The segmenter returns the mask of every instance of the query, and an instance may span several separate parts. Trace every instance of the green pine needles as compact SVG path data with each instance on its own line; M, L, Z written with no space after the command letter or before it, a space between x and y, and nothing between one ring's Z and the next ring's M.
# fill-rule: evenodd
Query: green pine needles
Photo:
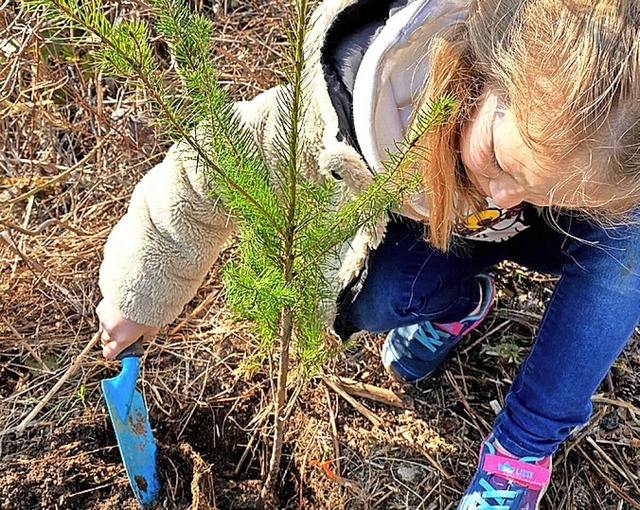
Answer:
M226 267L223 275L228 302L241 317L253 323L261 343L260 356L276 353L279 365L274 422L274 448L265 490L271 490L278 470L283 434L282 412L285 404L290 350L310 374L330 355L325 346L327 310L332 308L334 296L326 275L334 271L339 249L362 228L371 227L402 199L419 188L420 180L404 171L418 155L416 142L426 130L447 120L456 102L447 96L419 114L407 138L399 143L385 164L387 172L376 177L367 189L347 202L338 183L331 181L318 182L303 178L304 137L302 132L311 90L307 83L304 43L310 20L310 6L308 0L295 0L288 30L289 52L284 64L288 85L279 88L277 100L281 120L275 144L281 157L274 168L267 168L248 133L242 127L233 105L218 82L212 62L213 29L210 21L189 11L182 0L148 0L153 10L154 27L141 20L121 20L100 0L29 0L30 5L46 9L48 15L67 24L102 71L143 89L152 100L169 135L186 143L185 156L196 159L214 195L222 200L239 227L235 257ZM169 45L172 58L172 70L155 57L151 42L153 29Z

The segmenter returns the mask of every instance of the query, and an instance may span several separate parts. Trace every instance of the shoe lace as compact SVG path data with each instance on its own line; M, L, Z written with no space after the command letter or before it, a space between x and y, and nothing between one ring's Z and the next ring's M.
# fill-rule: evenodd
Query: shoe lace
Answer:
M496 489L491 485L489 481L485 479L481 479L479 482L485 492L476 492L469 496L465 510L510 510L510 506L504 504L513 499L518 495L518 491L508 490L501 489L501 490ZM490 504L488 500L493 500L496 504Z
M515 490L497 489L485 478L479 479L479 484L484 490L484 492L475 492L469 496L464 508L464 510L510 510L510 506L505 504L517 497L520 491ZM524 457L519 460L525 462L536 462L542 459L535 457ZM495 449L491 443L487 443L487 447L490 453L495 453ZM488 500L492 500L496 503L491 505Z
M447 339L451 336L448 332L437 329L433 326L431 322L426 322L421 324L413 337L433 353L437 351L439 347L442 347Z

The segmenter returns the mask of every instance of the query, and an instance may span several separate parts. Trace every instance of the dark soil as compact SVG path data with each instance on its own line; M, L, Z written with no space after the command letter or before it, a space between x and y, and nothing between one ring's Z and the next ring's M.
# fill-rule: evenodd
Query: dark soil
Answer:
M21 436L11 435L2 442L3 456L0 465L0 510L65 509L84 510L135 509L139 508L128 482L110 421L104 410L100 413L72 418L63 425L32 429ZM261 487L259 466L250 465L238 475L233 474L248 440L247 434L236 425L225 428L225 437L221 439L215 430L215 415L223 410L209 407L194 412L189 424L181 433L181 440L172 421L152 410L150 418L158 448L157 466L162 490L153 509L210 508L252 510L264 507L259 498ZM233 416L233 424L246 424L252 416L246 413L245 402L241 402ZM266 508L286 508L276 501Z
M0 470L0 509L7 510L59 509L139 509L138 505L130 489L114 436L104 416L96 418L87 417L73 420L49 433L28 439L28 447L18 453L5 456ZM167 445L158 441L158 471L162 488L158 501L152 508L187 508L191 506L195 491L203 508L217 504L218 508L257 509L261 485L258 480L225 480L223 476L213 478L210 467L225 463L224 454L210 464L205 462L189 444Z

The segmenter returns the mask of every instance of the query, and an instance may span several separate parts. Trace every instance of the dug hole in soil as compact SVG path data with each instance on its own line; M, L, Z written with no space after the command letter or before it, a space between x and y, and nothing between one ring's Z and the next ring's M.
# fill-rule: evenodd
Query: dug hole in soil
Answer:
M156 503L149 508L187 509L225 509L294 508L286 502L293 496L293 486L287 481L280 491L284 501L262 502L259 495L262 488L260 466L249 460L237 474L235 472L250 436L243 429L261 406L258 393L252 393L250 384L238 381L229 371L228 385L248 398L228 398L226 406L202 404L200 408L190 405L188 396L181 403L179 395L159 393L165 403L175 399L168 405L179 412L176 416L163 414L150 403L150 419L158 448L157 466L162 489ZM112 426L98 392L92 393L98 400L92 405L93 410L66 420L61 425L32 426L22 435L11 434L2 440L2 461L0 465L0 508L4 510L59 509L140 509L133 495L122 462ZM219 392L224 383L219 370L200 392L205 400ZM181 405L189 416L185 426L179 411ZM0 394L10 391L10 381L4 381L6 386ZM158 363L168 367L171 361L165 360Z

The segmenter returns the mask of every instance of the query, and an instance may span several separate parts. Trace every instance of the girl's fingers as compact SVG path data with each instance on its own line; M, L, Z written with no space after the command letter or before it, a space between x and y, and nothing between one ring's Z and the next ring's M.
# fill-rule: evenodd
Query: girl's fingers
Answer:
M122 351L142 336L145 341L149 341L151 339L157 334L159 328L150 328L145 332L137 332L134 334L130 334L124 339L111 339L108 333L103 332L102 338L103 348L103 356L108 359L114 358L116 356Z
M109 341L104 344L102 352L103 356L107 359L113 358L123 349L118 347L118 343L114 341Z
M110 339L104 343L103 350L103 356L108 359L114 358L122 351L131 344L134 342L132 341L120 341Z

